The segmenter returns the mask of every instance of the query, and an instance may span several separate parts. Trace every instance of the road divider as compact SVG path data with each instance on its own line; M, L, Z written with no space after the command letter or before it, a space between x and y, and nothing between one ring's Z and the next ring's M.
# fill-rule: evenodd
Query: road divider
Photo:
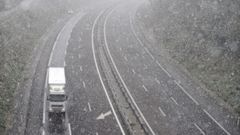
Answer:
M152 135L155 135L155 133L150 125L146 119L142 112L139 108L136 102L132 96L129 90L122 77L116 65L114 60L113 59L112 55L109 49L109 46L107 40L106 31L106 27L107 21L109 17L112 14L110 13L106 18L105 22L104 23L104 39L106 47L107 52L111 62L112 62L112 64L120 80L123 85L123 86L127 93L131 101L139 114L141 118L144 122L144 125L145 123L148 129Z
M100 17L104 14L105 10L102 10L96 18L92 27L91 39L92 45L93 56L94 60L95 66L97 70L98 75L101 83L104 90L104 92L106 96L112 111L113 111L114 116L116 120L121 131L122 135L126 135L126 134L116 113L116 111L113 106L113 104L108 93L105 85L103 81L103 79L100 73L96 56L95 47L94 40L95 36L94 35L94 31L96 27L97 23L98 22Z

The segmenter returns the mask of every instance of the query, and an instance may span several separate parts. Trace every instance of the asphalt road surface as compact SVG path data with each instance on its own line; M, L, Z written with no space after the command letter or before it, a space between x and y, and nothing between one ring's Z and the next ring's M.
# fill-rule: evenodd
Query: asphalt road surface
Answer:
M29 135L48 134L48 124L46 106L46 84L45 79L47 72L47 67L52 66L57 67L64 66L66 70L68 100L67 117L64 134L71 135L112 135L125 134L174 135L239 135L238 120L235 114L222 107L219 102L212 98L202 89L188 77L181 73L178 68L161 59L156 49L150 47L142 34L134 17L136 13L138 6L145 3L131 1L127 3L113 1L100 6L95 4L93 8L84 12L75 13L68 21L56 36L52 36L47 43L53 44L53 48L46 47L37 68L33 83L29 107L27 124L25 134Z

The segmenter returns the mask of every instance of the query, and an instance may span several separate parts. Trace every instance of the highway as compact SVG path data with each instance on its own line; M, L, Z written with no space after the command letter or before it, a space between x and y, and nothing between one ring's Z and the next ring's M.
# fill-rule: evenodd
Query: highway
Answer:
M146 3L137 1L123 2L118 2L112 1L107 4L97 5L92 5L95 7L83 12L76 13L70 18L56 35L51 37L47 40L45 49L38 64L34 78L31 93L28 114L28 118L25 133L27 135L49 134L48 129L46 94L46 85L47 67L51 66L56 67L64 66L66 71L68 102L66 128L63 134L72 135L127 135L131 134L136 135L233 135L239 135L240 133L236 116L233 112L229 111L190 78L181 72L179 68L162 58L157 49L151 47L138 27L139 25L135 18L136 13L139 6Z

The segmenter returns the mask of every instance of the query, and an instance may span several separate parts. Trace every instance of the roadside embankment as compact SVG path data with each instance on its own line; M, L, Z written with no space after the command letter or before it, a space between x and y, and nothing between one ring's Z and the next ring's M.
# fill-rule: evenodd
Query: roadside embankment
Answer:
M196 78L212 92L223 100L237 112L240 114L240 2L235 0L221 1L223 0L153 0L149 4L141 6L135 17L139 25L147 40L151 43L152 47L157 48L159 55L172 59L185 68L190 74Z

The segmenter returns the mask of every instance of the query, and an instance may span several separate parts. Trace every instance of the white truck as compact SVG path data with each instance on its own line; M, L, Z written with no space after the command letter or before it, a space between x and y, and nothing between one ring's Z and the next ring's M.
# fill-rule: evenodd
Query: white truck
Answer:
M49 67L48 72L48 89L47 93L48 109L47 108L48 113L49 125L50 131L53 130L58 129L63 130L64 128L66 115L67 99L68 97L66 93L65 86L66 84L65 71L64 67Z

